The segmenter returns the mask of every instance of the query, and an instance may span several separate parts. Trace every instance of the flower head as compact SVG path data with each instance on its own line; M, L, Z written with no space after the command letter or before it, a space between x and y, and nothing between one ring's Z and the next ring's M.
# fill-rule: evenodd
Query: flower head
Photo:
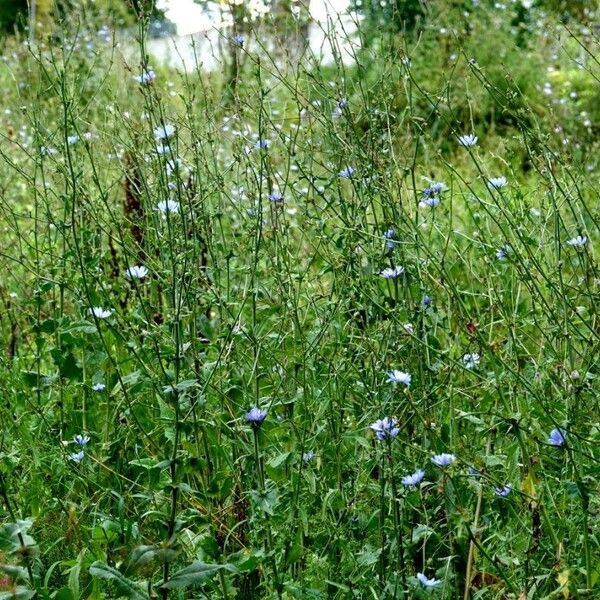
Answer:
M567 241L567 245L578 248L581 248L585 246L587 242L587 238L588 237L579 235Z
M105 309L101 307L93 307L88 310L88 313L92 315L98 319L105 319L110 317L113 313L113 311L109 309Z
M428 197L423 197L423 198L419 203L419 207L424 208L436 208L441 202L440 198L439 198L435 196L430 196Z
M422 194L422 199L418 206L425 208L434 208L438 206L441 201L439 195L447 189L447 187L444 183L440 182L434 182L428 188L423 189Z
M232 36L232 40L233 44L241 48L244 44L245 42L245 38L243 35L239 34L235 34Z
M419 485L422 481L425 475L425 471L418 469L413 473L405 476L401 478L401 483L406 486L411 486L415 487Z
M159 202L157 206L157 210L163 214L178 212L180 204L174 200L168 199Z
M385 232L384 237L385 235L386 245L387 249L392 250L394 249L396 245L396 240L395 242L394 238L396 235L396 231L392 228L390 228Z
M499 177L495 177L488 180L487 185L489 189L498 190L506 186L508 182L505 176L499 176Z
M94 384L93 383L92 389L93 391L100 392L104 391L106 389L106 385L103 383L99 382Z
M275 190L268 195L269 200L274 203L281 203L283 202L284 198L281 192Z
M252 407L246 414L246 420L254 427L259 427L265 419L267 415L267 411L256 407Z
M313 451L307 451L302 454L302 460L305 462L310 462L315 456L315 452Z
M148 268L142 265L137 265L126 268L126 277L134 279L142 279L147 276L148 272L149 272Z
M78 463L80 463L83 459L85 455L84 451L80 450L79 452L70 454L68 458L72 461Z
M511 246L507 244L505 244L496 251L496 258L501 261L507 260L506 259L512 250Z
M440 194L447 189L447 187L445 183L441 182L433 182L428 189L430 195L438 195ZM425 189L423 193L425 194Z
M405 270L403 266L397 266L389 268L391 267L386 268L380 272L380 276L386 279L394 279L400 276Z
M79 140L80 139L78 135L72 135L67 137L67 143L70 145L75 145Z
M149 85L155 80L156 76L154 71L150 69L143 71L139 76L134 76L134 80L138 82L141 85Z
M156 141L160 141L167 140L172 137L175 133L176 129L172 124L165 124L155 128L153 133Z
M566 443L567 431L561 428L556 428L551 431L547 440L548 444L557 447L562 447Z
M396 419L388 417L375 421L370 427L375 433L378 440L382 441L386 439L386 438L391 439L395 438L399 432L399 428Z
M402 384L406 386L410 386L411 380L411 376L409 373L403 372L399 370L392 370L387 373L388 376L387 383L397 383Z
M269 141L265 139L258 139L255 144L254 147L256 149L267 149L269 146Z
M512 485L508 484L505 485L500 487L496 487L494 492L496 496L501 497L505 497L509 495L511 493L512 489Z
M89 436L78 434L74 436L74 441L78 446L83 447L87 445L90 440Z
M342 178L351 178L355 171L354 167L348 166L347 166L339 172L339 176Z
M469 369L473 369L479 366L480 362L480 355L477 353L468 353L463 356L462 361L465 368Z
M343 110L348 106L349 102L346 98L342 98L340 101L336 102L336 106L332 114L334 117L338 117L342 115L343 114Z
M424 307L426 308L432 305L433 299L428 295L424 295L422 301L423 308Z
M456 457L452 454L446 453L435 455L431 458L431 462L435 465L442 468L452 465L456 461Z
M442 581L434 578L429 579L428 577L427 577L422 573L417 573L416 577L423 586L427 588L433 588L438 586L441 582Z
M475 146L478 142L478 137L472 134L467 134L459 136L458 140L460 145L464 147L470 147Z

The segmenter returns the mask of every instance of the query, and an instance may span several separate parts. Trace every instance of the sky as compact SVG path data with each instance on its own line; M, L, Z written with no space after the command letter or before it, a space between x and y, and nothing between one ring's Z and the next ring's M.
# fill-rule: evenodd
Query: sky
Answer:
M167 18L176 25L178 35L187 35L210 29L214 27L218 27L219 23L216 19L216 13L212 13L203 11L200 6L192 0L158 0L157 5L159 9L165 9ZM349 0L310 0L310 9L314 19L318 21L326 18L327 12L333 13L345 11L349 4ZM252 2L256 0L241 0L245 2Z

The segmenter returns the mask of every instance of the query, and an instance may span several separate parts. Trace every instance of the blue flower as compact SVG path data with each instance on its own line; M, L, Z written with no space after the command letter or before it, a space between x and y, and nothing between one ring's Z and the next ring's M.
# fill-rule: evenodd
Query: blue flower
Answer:
M311 451L307 451L302 454L302 460L305 462L310 462L315 456L315 452Z
M271 202L275 203L279 203L283 202L283 195L278 191L274 191L270 193L268 197Z
M459 136L458 140L460 144L464 147L469 147L474 146L477 144L478 140L477 136L476 136L472 134L467 134Z
M336 103L336 106L332 114L333 117L339 117L343 114L343 110L347 107L349 103L347 99L344 98L342 99Z
M242 48L245 42L245 38L243 35L239 34L234 34L232 37L232 41L235 45Z
M402 384L406 386L410 386L411 380L411 374L397 370L393 370L388 372L387 371L388 378L386 382L389 383L397 383Z
M427 307L431 306L433 300L432 299L429 295L424 295L422 301L423 307L427 308Z
M425 197L419 202L419 206L422 208L433 208L438 207L441 201L438 197L432 196L430 197Z
M447 189L447 187L444 183L440 182L433 183L422 191L422 199L419 205L422 208L434 208L438 206L441 201L439 195Z
M370 427L375 433L378 440L382 441L387 438L391 439L396 437L399 432L396 419L388 417L383 418L373 423Z
M394 238L396 234L395 230L392 228L390 228L385 232L386 246L388 249L392 250L396 247L396 242Z
M347 166L339 172L339 176L342 178L351 178L355 171L354 167L348 166Z
M412 486L416 487L421 483L425 475L425 471L419 469L411 474L405 476L401 478L401 483L406 486Z
M487 185L489 189L498 190L506 186L508 182L505 176L498 176L500 177L495 177L488 180Z
M551 431L547 440L550 445L557 447L562 447L566 443L567 431L561 428L556 428Z
M149 85L155 80L156 76L154 70L148 69L150 70L143 71L140 76L135 76L134 79L141 85Z
M427 588L433 588L438 586L441 582L442 581L434 578L429 579L422 573L417 573L416 577L423 586Z
M447 189L447 186L442 182L436 182L432 184L431 185L429 189L432 195L438 195L440 194Z
M175 135L176 129L172 124L166 123L155 128L153 132L155 137L156 141L165 141L169 139Z
M253 427L257 427L261 425L267 415L267 411L256 407L252 407L246 414L246 419Z
M468 369L473 369L479 366L480 362L480 355L477 353L467 353L462 357L463 365Z
M505 485L500 487L495 488L494 492L496 496L501 497L505 497L509 495L511 493L512 489L512 485L508 484Z
M79 451L80 452L70 454L68 458L72 461L78 463L80 463L83 459L85 455L84 451L83 450Z
M434 455L431 459L431 462L438 467L443 468L452 465L456 460L455 455L447 453L443 453L438 455Z
M78 434L74 436L74 441L77 445L81 447L85 447L87 445L90 440L91 439L87 436L79 434Z
M260 139L256 141L254 148L257 149L267 149L269 146L269 141L264 139Z
M88 310L88 313L92 315L98 319L106 319L110 317L113 313L113 311L109 309L105 309L101 307L93 307Z
M157 210L166 216L168 212L170 214L180 211L179 210L180 205L177 201L170 199L160 201L157 205Z
M511 246L507 244L504 245L496 251L496 258L501 261L506 260L506 259L512 250Z
M397 266L395 267L390 267L386 268L380 272L381 276L386 279L394 279L398 277L403 274L405 270L403 266Z

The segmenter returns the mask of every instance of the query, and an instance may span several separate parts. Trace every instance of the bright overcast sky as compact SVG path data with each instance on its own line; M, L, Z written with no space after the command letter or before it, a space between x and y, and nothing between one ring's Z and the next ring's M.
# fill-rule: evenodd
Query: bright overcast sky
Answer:
M186 35L209 29L218 25L213 16L202 10L199 4L195 3L194 0L158 0L157 3L158 8L166 10L166 17L176 25L178 35ZM316 20L320 20L325 18L328 11L332 13L345 11L349 4L349 0L310 0L311 13Z

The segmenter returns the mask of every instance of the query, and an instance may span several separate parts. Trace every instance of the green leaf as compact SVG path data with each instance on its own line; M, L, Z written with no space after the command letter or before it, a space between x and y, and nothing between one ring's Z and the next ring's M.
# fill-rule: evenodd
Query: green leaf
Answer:
M50 353L55 364L58 368L61 376L67 379L78 381L81 381L83 372L81 368L78 364L74 356L71 352L66 352L57 348L53 348Z
M26 569L20 566L4 564L0 564L0 572L6 573L8 575L13 579L19 579L28 580L28 574Z
M249 493L250 497L256 506L266 513L270 515L274 515L274 509L277 503L277 495L275 490L271 490L263 492L255 491L254 490Z
M10 590L11 591L0 592L0 600L26 600L35 596L36 592L28 589L22 586L17 586L17 587Z
M142 545L135 548L130 555L129 559L125 568L125 573L130 574L134 572L150 562L154 559L156 553L155 551L155 547L150 545Z
M212 577L220 570L226 570L233 573L237 573L237 569L232 564L210 564L195 560L192 564L174 574L162 587L166 589L177 589L193 585Z
M274 469L278 468L279 467L287 461L291 454L291 452L283 452L269 461L268 466Z
M135 600L148 600L148 594L135 583L129 579L122 573L116 569L107 565L101 561L95 561L90 567L89 571L92 576L115 581L121 593L128 598Z
M72 595L74 600L79 600L80 596L80 584L79 584L81 569L84 557L87 552L87 548L83 548L78 555L75 563L69 571L68 583L68 587Z

